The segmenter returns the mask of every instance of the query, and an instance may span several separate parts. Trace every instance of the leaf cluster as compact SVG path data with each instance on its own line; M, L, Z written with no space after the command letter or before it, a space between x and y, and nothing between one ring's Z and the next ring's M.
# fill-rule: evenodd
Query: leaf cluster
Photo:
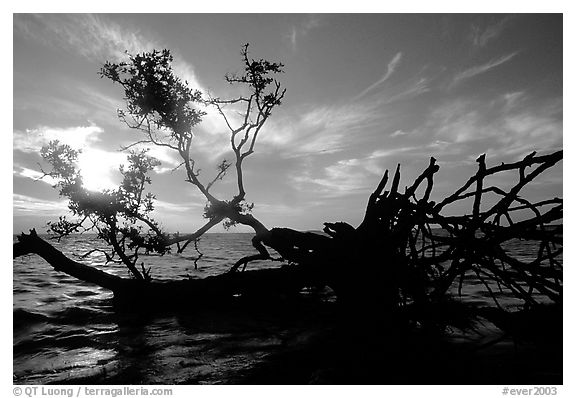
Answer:
M128 113L139 118L140 121L145 120L150 121L159 129L166 129L170 130L174 138L191 135L193 127L200 122L205 113L193 107L192 104L202 102L201 91L189 89L187 81L183 81L174 74L172 67L173 57L169 50L165 49L134 55L129 54L129 61L117 63L106 62L100 72L101 77L106 77L119 84L124 88L125 97Z
M275 74L283 73L284 64L277 62L273 62L263 59L250 59L248 55L248 50L249 44L245 44L242 50L242 54L244 65L244 69L242 74L229 74L225 75L225 79L228 83L233 84L239 83L248 85L253 91L257 102L260 108L281 105L282 96L279 96L277 91L266 92L267 88L273 83L277 83L274 77Z
M203 216L208 219L218 219L225 218L223 224L224 228L228 230L230 228L237 225L238 222L226 217L228 214L233 213L240 215L246 215L251 213L254 207L254 203L249 203L244 200L239 201L234 199L230 201L222 201L213 203L209 202L205 205Z

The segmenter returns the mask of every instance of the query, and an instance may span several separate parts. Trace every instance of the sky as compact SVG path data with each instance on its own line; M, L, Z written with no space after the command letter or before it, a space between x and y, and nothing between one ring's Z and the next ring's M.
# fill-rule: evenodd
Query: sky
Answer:
M222 97L238 95L222 76L241 70L241 45L250 42L250 56L284 63L286 71L278 77L287 91L282 105L274 112L258 139L255 152L244 164L246 199L255 204L253 214L268 227L282 226L304 230L321 229L324 222L345 221L357 226L363 217L366 201L385 171L401 163L402 186L409 185L434 155L440 167L432 199L450 194L476 172L476 158L485 152L488 166L520 159L534 150L545 154L563 148L563 19L561 14L230 14L14 14L13 25L13 233L35 227L42 231L46 222L66 213L66 205L48 180L40 180L40 148L54 138L82 151L79 163L86 185L92 189L113 188L119 181L118 167L127 157L119 148L141 138L117 119L116 110L124 107L122 89L97 75L104 61L123 61L126 51L134 54L168 47L174 56L174 70L194 88ZM154 148L149 152L163 163L153 174L151 190L157 197L155 218L169 231L190 232L203 225L204 197L184 180L183 171L171 171L180 161L169 151ZM223 121L211 110L197 128L192 155L201 171L200 179L208 183L216 173L216 165L224 158L232 160L228 136ZM524 196L532 201L562 195L562 164L533 183ZM222 200L231 198L236 184L232 173L213 189ZM496 182L504 188L515 181L516 175L506 175ZM454 213L470 210L456 207Z

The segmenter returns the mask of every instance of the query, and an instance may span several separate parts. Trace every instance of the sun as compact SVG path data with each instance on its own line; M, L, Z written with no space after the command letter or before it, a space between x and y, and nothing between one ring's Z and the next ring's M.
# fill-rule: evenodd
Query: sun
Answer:
M118 183L120 179L120 174L117 170L121 164L126 162L126 155L118 152L112 152L96 149L83 149L78 158L77 162L83 182L83 186L90 191L101 191L107 189L113 189L118 187Z

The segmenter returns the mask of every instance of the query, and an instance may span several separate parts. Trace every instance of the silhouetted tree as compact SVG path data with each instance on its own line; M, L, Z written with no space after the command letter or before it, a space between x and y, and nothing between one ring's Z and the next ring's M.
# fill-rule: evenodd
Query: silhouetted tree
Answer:
M137 267L139 251L165 253L168 248L165 244L163 234L158 225L149 215L153 210L154 195L144 192L146 185L151 183L147 173L160 163L147 155L145 151L139 152L131 151L128 157L129 166L119 168L123 178L118 189L96 192L86 189L83 184L81 175L73 164L80 152L67 145L54 141L42 149L41 155L53 168L48 172L44 171L44 175L53 178L61 196L68 199L68 206L75 220L71 221L64 216L56 222L49 222L49 230L61 238L72 233L92 231L97 232L98 238L102 239L112 248L111 253L104 252L108 261L116 261L116 257L127 266L134 278L141 280L150 280L149 272L143 266L140 272Z
M186 302L191 298L206 297L227 301L234 295L272 294L282 292L297 292L306 286L329 285L347 308L377 308L388 313L410 307L421 309L442 299L454 282L473 274L482 282L498 304L493 288L506 289L530 306L539 304L534 292L555 302L562 301L561 229L562 199L556 198L534 203L520 196L522 189L562 159L562 151L538 157L535 152L516 162L487 168L484 155L478 158L478 171L461 187L437 204L430 199L438 167L434 158L420 176L402 192L400 188L400 166L396 171L388 191L388 170L370 197L362 223L357 228L342 222L325 224L323 235L284 228L268 228L251 214L254 205L247 203L243 175L244 160L254 153L258 135L275 108L281 104L285 91L275 77L284 68L281 63L250 59L247 44L242 49L243 70L240 74L226 75L226 82L243 87L242 94L234 98L204 97L177 77L171 68L172 56L168 50L132 55L127 62L105 64L100 74L123 87L127 108L118 114L121 121L141 134L141 138L124 149L129 151L128 166L121 168L122 182L117 189L94 193L83 186L81 176L74 165L79 152L55 141L42 150L42 156L52 167L45 174L55 179L61 195L67 198L75 221L62 218L49 227L59 238L75 232L95 231L112 249L106 253L107 260L123 262L132 274L132 279L116 277L68 259L32 231L29 235L22 234L14 247L14 256L30 253L40 254L58 270L113 290L117 297ZM255 234L252 243L258 253L236 260L229 273L200 280L156 282L142 263L138 268L139 252L165 254L174 245L179 253L214 226L223 222L227 226L238 224L250 226ZM151 144L172 149L180 158L186 181L202 193L207 202L204 214L207 222L192 234L168 234L152 217L155 197L146 190L150 182L149 172L160 163L142 151L133 150L138 144ZM191 154L195 130L205 114L201 106L213 106L229 130L234 160L219 163L214 179L204 181ZM540 249L530 261L515 258L503 248L512 239L534 240ZM217 198L210 189L229 172L230 167L235 171L237 192L230 198ZM288 267L240 272L251 261L271 258L267 248L273 248ZM501 173L517 173L518 181L510 187L487 186L486 177ZM448 206L471 199L472 207L468 214L457 216L443 214ZM243 111L240 118L229 118L228 107ZM486 195L492 195L493 204L482 210L481 204Z

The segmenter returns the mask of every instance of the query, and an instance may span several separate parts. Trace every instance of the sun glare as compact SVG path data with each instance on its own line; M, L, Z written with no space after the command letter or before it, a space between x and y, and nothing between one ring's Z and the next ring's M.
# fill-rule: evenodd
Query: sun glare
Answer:
M85 188L92 191L101 191L105 189L112 189L117 187L120 179L120 175L118 171L119 165L126 162L126 158L125 154L119 153L113 153L105 151L92 149L84 149L78 159L78 164Z

